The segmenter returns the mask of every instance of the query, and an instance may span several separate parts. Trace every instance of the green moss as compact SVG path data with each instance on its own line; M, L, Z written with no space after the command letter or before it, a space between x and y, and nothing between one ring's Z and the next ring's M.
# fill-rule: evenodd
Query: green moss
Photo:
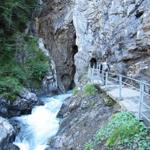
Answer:
M110 96L106 95L104 97L104 101L107 106L112 106L116 103Z

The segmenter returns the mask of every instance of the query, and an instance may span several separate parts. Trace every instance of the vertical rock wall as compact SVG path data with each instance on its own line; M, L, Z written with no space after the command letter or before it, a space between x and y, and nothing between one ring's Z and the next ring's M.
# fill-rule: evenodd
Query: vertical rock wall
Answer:
M73 15L73 19L76 31L77 39L77 43L79 50L78 54L75 57L75 63L77 68L76 77L76 84L79 80L87 72L87 68L90 60L92 56L95 52L101 62L102 57L105 56L109 59L108 60L112 65L112 70L122 73L145 80L149 80L150 72L150 9L150 0L76 0Z
M62 1L56 0L50 0L48 1L44 0L43 10L39 19L39 34L44 40L46 47L50 52L51 56L52 57L56 67L57 76L59 85L59 88L63 91L68 89L72 87L74 83L74 74L75 70L74 63L74 55L76 51L75 42L75 30L74 28L72 19L73 13L72 7L73 3L69 0Z

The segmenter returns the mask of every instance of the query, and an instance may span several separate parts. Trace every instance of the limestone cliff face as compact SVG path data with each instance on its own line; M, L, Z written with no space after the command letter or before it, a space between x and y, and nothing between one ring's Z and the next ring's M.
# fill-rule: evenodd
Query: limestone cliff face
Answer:
M77 39L77 43L79 51L75 57L75 63L77 68L76 77L76 82L78 82L78 79L82 77L86 71L90 60L92 56L96 54L99 59L105 54L108 60L112 65L112 70L129 75L136 77L140 77L145 80L149 80L150 72L149 73L150 67L150 9L149 11L150 4L150 0L87 0L76 0L74 8L73 19L76 31Z
M67 0L63 1L57 0L53 0L47 1L45 0L42 14L40 20L40 27L39 34L44 38L46 46L50 51L55 62L58 76L59 79L66 88L70 86L73 81L75 68L74 67L74 55L78 50L78 52L75 56L75 64L76 68L75 81L77 85L80 79L87 73L88 66L91 58L94 57L100 61L104 55L108 58L109 63L111 63L113 71L122 73L145 80L149 80L150 72L150 9L150 0L73 0Z

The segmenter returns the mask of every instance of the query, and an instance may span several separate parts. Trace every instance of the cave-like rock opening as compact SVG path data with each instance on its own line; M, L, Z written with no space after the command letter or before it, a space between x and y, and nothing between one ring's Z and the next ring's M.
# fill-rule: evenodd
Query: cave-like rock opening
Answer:
M93 57L92 57L90 61L90 66L91 68L96 67L97 63L97 59Z

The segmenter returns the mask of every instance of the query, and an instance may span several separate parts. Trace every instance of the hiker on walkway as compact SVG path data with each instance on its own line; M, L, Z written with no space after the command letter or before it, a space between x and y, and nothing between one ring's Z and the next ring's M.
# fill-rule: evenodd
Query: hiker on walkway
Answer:
M100 72L102 75L103 84L105 85L106 83L106 74L109 70L110 72L110 67L108 63L107 64L107 60L103 62L102 63L100 67Z

